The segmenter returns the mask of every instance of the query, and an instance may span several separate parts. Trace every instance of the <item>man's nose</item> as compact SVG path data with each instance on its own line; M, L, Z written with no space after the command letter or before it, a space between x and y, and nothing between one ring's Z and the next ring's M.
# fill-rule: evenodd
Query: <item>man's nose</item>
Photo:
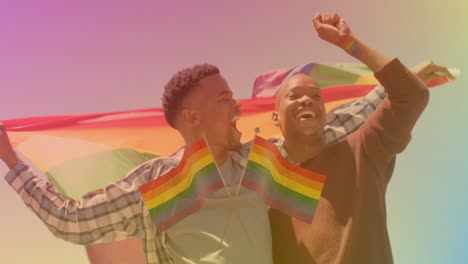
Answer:
M234 99L235 105L234 103L234 107L237 109L240 109L241 105L241 104L240 100L236 99Z
M307 95L302 96L299 100L299 103L302 105L311 105L313 103L313 99Z

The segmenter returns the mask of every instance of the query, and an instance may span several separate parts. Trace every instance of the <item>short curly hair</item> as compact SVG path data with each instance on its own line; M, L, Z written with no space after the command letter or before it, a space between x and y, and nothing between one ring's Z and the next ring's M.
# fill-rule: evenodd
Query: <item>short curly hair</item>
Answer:
M180 105L182 101L191 90L197 86L202 79L208 76L218 74L220 73L219 69L215 66L210 64L202 64L198 65L195 65L189 68L186 68L176 73L165 86L164 91L162 98L162 102L165 118L167 122L171 127L175 128L175 117L179 110Z

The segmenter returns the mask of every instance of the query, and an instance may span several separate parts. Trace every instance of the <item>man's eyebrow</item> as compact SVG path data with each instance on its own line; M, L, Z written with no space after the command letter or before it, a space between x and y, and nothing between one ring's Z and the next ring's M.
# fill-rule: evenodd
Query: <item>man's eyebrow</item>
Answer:
M309 86L295 86L289 89L289 92L294 92L296 90L307 88L317 89L319 90L321 89L317 86L313 85Z
M232 93L232 92L228 90L224 90L220 92L219 92L217 96L218 97L220 97L226 95L231 95Z

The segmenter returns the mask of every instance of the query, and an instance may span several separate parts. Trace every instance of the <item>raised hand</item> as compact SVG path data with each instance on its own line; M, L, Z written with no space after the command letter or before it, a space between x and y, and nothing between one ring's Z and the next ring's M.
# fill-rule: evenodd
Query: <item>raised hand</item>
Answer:
M8 167L11 168L19 161L19 159L10 142L8 136L4 127L3 123L0 123L0 159L3 160Z
M335 45L340 46L342 37L346 36L351 34L351 30L345 21L338 14L333 12L327 13L317 13L312 20L314 27L320 38Z
M337 13L330 12L328 13L319 13L315 15L312 21L315 29L317 32L320 38L339 47L353 57L365 64L370 69L375 72L390 61L391 59L379 51L373 48L355 36L351 31L344 19L340 17Z
M447 67L442 66L435 63L429 60L421 63L411 68L411 71L417 76L425 83L427 83L439 77L445 76L446 77L451 80L455 80L455 76L454 76L448 71Z

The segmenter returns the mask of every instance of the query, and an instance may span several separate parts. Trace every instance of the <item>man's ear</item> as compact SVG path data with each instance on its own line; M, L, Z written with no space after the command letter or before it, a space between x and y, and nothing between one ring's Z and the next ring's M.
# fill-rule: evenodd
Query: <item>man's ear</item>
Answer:
M193 112L192 115L191 121L192 125L200 125L201 120L200 117L199 113L197 112Z
M193 125L198 125L200 124L200 120L199 113L190 109L183 109L181 115L184 122Z
M272 121L275 126L279 126L280 124L280 120L279 115L277 111L274 111L272 114Z
M190 122L192 114L192 111L189 109L183 109L181 114L183 122Z

